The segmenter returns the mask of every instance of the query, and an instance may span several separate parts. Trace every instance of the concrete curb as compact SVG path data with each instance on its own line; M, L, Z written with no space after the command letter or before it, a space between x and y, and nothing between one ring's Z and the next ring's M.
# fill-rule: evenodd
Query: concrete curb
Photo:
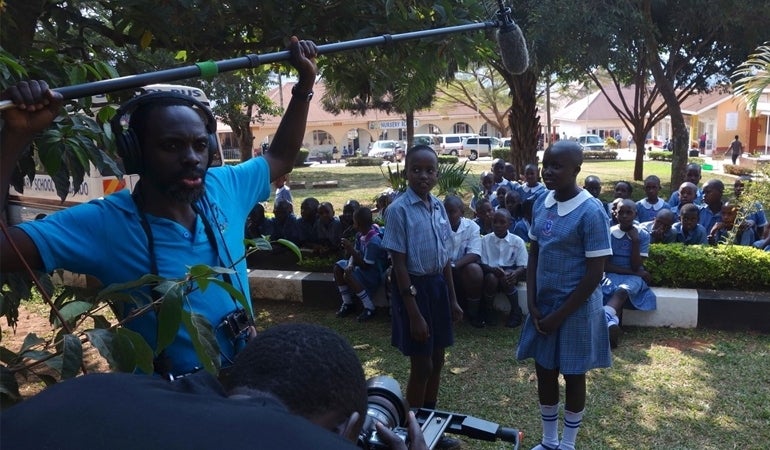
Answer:
M652 311L623 310L623 325L646 327L705 328L732 330L749 330L770 333L770 292L758 292L722 291L653 287L657 300L657 309ZM331 273L269 270L253 270L248 274L252 301L267 300L283 300L336 310L341 302ZM494 308L506 314L510 309L507 298L501 294L495 298ZM527 313L526 285L519 284L519 303L523 311ZM374 304L379 307L388 307L384 287L375 295Z

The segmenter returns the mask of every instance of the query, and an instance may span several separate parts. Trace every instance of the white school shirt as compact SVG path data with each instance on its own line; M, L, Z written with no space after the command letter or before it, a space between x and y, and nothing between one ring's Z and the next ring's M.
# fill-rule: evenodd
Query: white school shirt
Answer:
M493 232L481 237L481 248L482 246L481 259L482 264L492 267L518 267L527 265L528 259L528 254L525 243L520 237L508 232L505 238L498 238Z
M473 220L462 217L457 231L451 231L448 247L451 262L453 263L457 261L467 254L471 253L481 256L481 241L480 228Z

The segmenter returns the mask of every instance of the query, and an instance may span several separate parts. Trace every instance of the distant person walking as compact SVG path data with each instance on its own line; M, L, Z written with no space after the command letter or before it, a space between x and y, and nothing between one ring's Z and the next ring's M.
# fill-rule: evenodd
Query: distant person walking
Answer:
M739 158L743 151L743 145L740 141L738 135L735 135L735 140L731 144L729 148L731 152L732 163L734 166L737 162L738 157Z
M705 153L707 138L707 133L704 132L700 137L699 142L700 153L703 154Z

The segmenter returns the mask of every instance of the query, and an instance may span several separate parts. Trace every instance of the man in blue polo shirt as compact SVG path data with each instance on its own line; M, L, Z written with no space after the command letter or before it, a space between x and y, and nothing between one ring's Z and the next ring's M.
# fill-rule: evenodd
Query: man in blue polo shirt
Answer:
M205 105L179 94L163 93L148 94L132 99L121 107L111 123L126 172L139 174L140 179L132 194L125 190L51 215L44 220L24 223L10 229L10 239L0 236L0 270L7 272L23 270L25 260L33 269L48 271L62 269L95 276L104 285L131 282L151 272L167 279L183 279L192 265L233 267L235 273L222 278L244 294L246 307L250 305L243 240L245 219L255 203L268 199L271 181L291 171L304 135L310 98L317 71L314 59L317 53L315 44L292 37L290 45L291 63L299 72L299 79L279 128L266 155L235 166L208 168L217 150L216 120ZM197 315L204 316L214 329L220 353L210 355L216 366L229 367L239 347L248 336L253 314L221 287L211 283L205 291L192 282L185 290L184 309L190 313L188 325L179 327L177 335L155 360L155 372L176 377L193 372L204 366L195 350L187 328ZM18 107L4 111L0 168L0 201L5 202L11 175L17 159L38 132L43 131L60 112L62 102L61 95L50 90L45 82L32 81L19 83L3 92L2 98L12 100ZM154 350L158 341L158 321L151 307L147 313L126 323L127 327L141 334ZM138 305L126 303L121 314L128 315ZM144 289L144 300L158 295ZM11 240L20 251L21 257L12 249ZM128 129L123 129L123 120L128 120Z

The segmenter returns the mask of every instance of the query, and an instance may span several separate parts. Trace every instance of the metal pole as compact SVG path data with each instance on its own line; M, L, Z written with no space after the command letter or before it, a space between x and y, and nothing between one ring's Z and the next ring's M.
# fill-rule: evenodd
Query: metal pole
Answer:
M263 64L289 60L290 52L287 50L261 55L252 54L241 57L219 61L200 62L194 65L120 77L53 89L67 99L73 99L145 86L151 84L168 82L204 76L213 76L220 73L249 68L253 68ZM455 33L466 32L495 28L501 25L499 21L487 21L462 25L395 34L390 34L336 43L325 44L318 46L318 55L375 46L386 46L396 42L406 41ZM12 107L13 103L9 100L2 100L0 104L0 110Z

